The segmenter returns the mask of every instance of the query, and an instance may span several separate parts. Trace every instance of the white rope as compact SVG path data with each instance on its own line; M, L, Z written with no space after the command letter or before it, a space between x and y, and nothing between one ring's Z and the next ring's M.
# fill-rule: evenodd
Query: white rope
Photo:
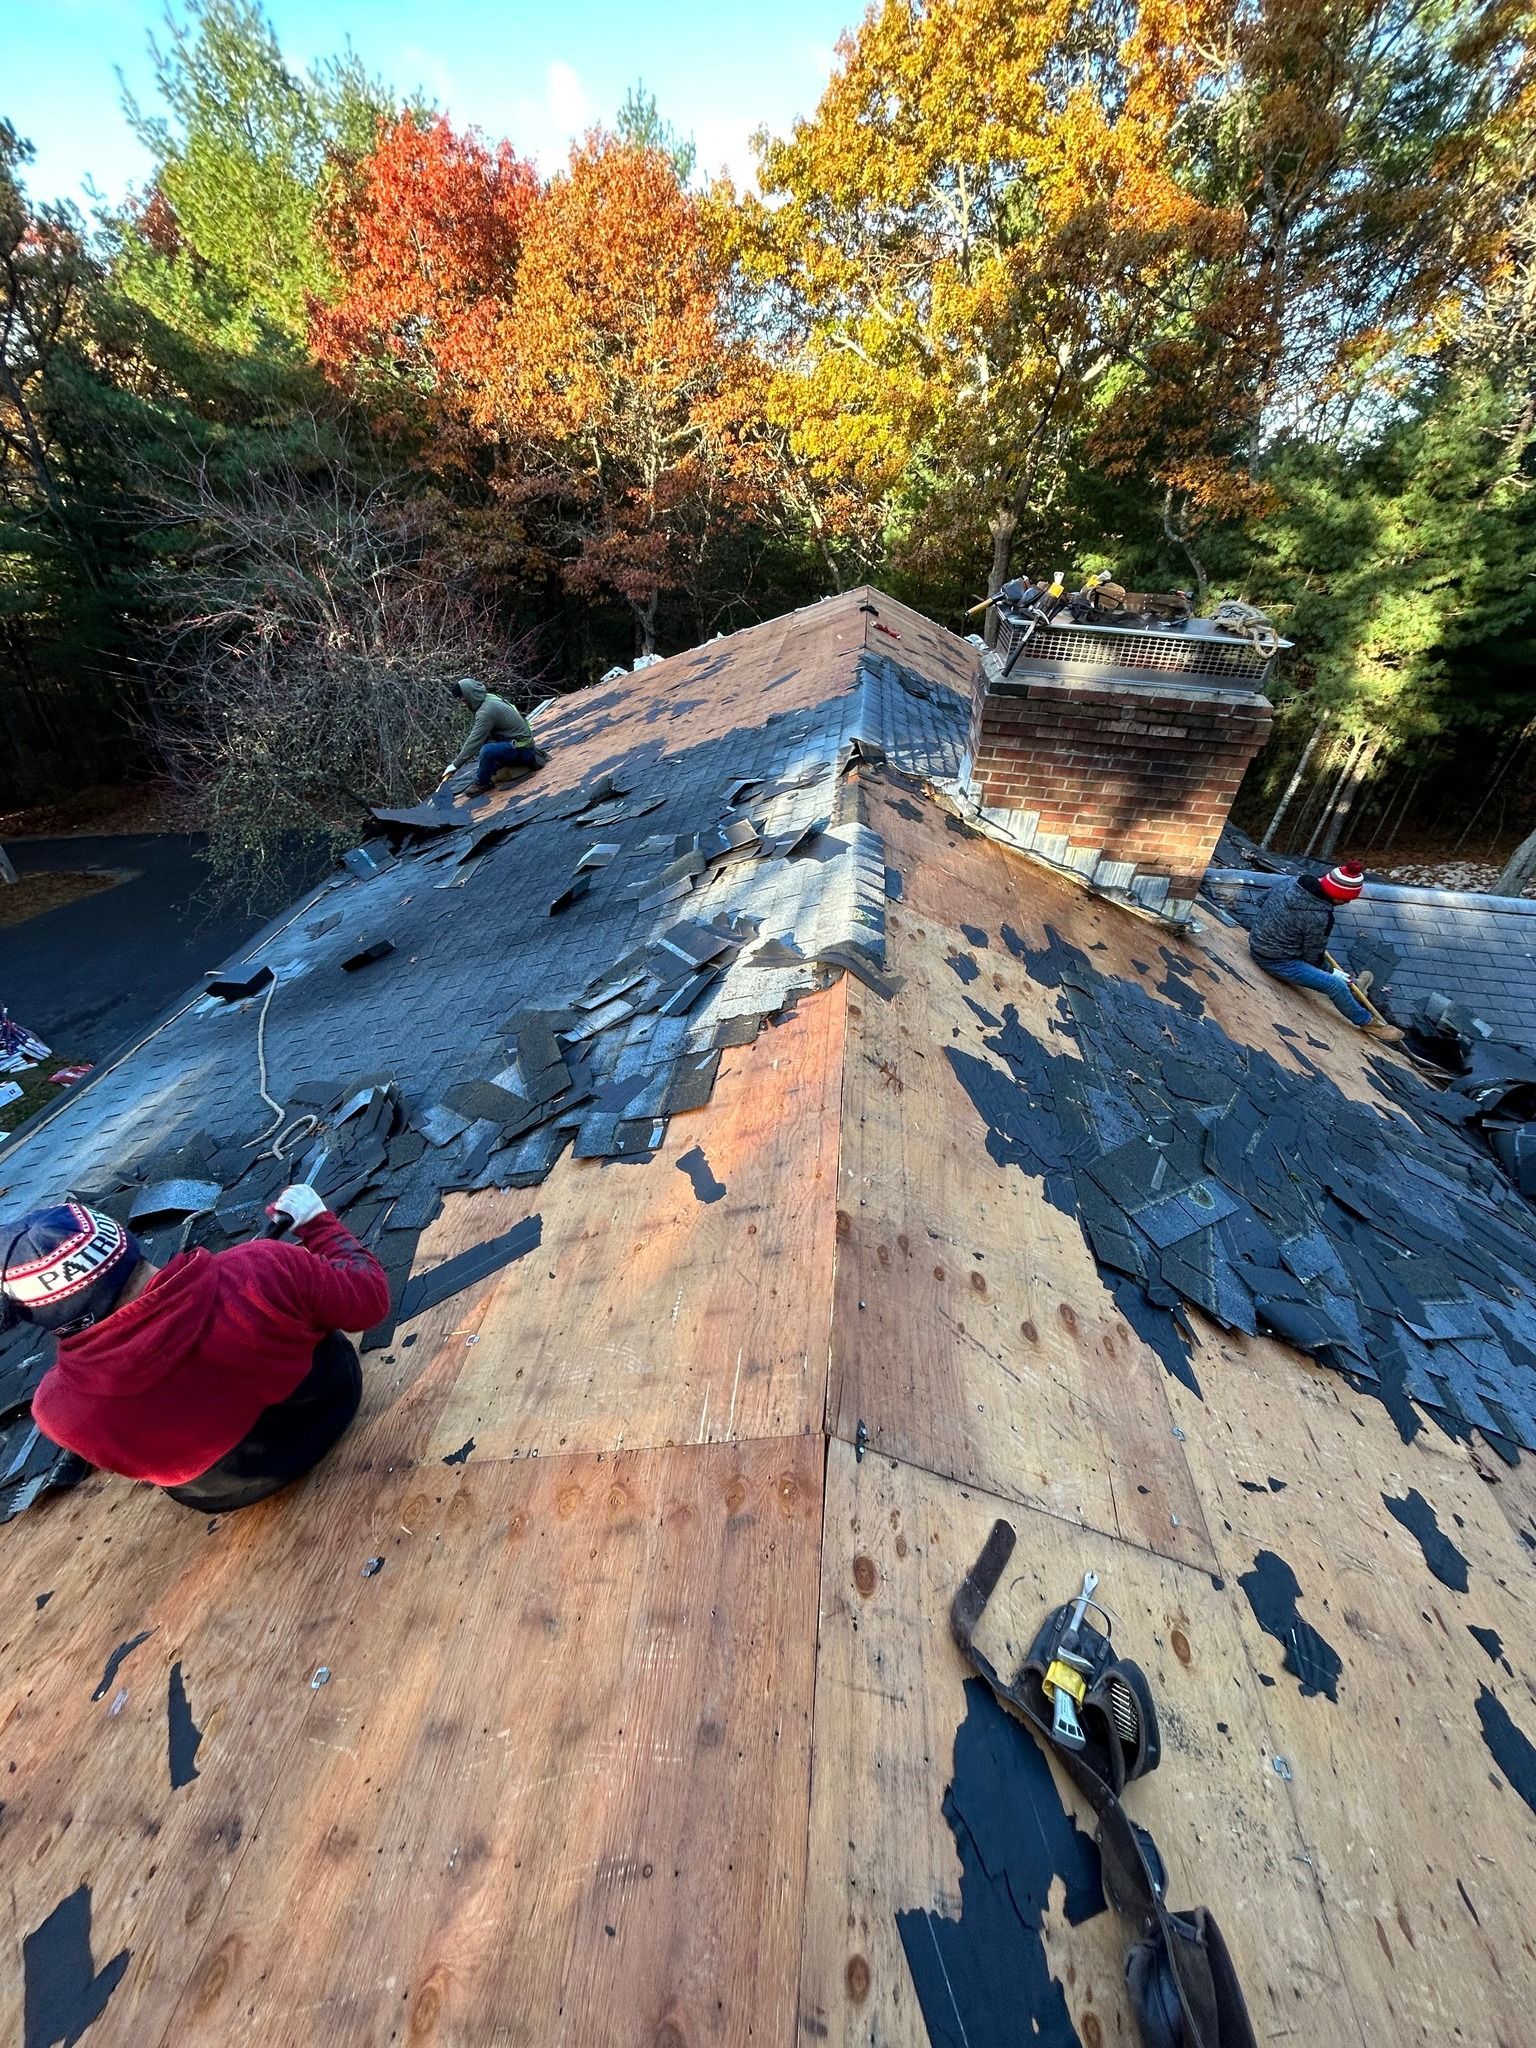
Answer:
M89 1082L96 1086L143 1048L194 1010L205 999L203 991L196 991L172 1014L164 1018L142 1037L126 1045L106 1064L93 1068ZM272 930L242 958L241 964L248 964L312 909L334 884L327 880L297 905L283 922ZM60 1117L85 1091L78 1085L71 1089L61 1089L57 1100L38 1113L26 1124L26 1137L33 1137L46 1125ZM0 1133L0 1154L7 1153L21 1136L17 1133Z
M273 1122L246 1148L263 1147L257 1157L282 1159L318 1124L318 1116L305 1113L285 1125L286 1107L273 1098L269 1091L265 1044L267 1013L279 984L275 976L267 989L258 1014L257 1034L258 1088L263 1101L273 1113Z
M1279 634L1262 609L1235 600L1220 603L1211 616L1212 623L1221 629L1248 640L1265 658L1273 656L1279 649Z

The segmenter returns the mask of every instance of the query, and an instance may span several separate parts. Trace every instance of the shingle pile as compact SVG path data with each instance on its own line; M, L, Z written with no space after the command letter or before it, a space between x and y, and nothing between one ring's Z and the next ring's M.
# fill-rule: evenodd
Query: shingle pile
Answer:
M1058 1030L1073 1048L1057 1050L1028 1032L1011 1005L1001 1021L975 1004L990 1059L948 1047L956 1075L987 1124L990 1156L1039 1177L1053 1206L1077 1218L1121 1309L1178 1375L1194 1387L1183 1304L1194 1304L1228 1329L1274 1333L1380 1395L1407 1438L1420 1426L1412 1402L1426 1407L1450 1434L1477 1427L1512 1458L1516 1444L1536 1449L1536 1214L1455 1128L1426 1109L1415 1125L1387 1108L1355 1103L1299 1051L1299 1074L1264 1051L1235 1043L1208 1017L1189 979L1196 964L1169 953L1161 1003L1137 983L1107 975L1057 934L1033 950L1005 925L1002 936L1037 981L1060 990Z

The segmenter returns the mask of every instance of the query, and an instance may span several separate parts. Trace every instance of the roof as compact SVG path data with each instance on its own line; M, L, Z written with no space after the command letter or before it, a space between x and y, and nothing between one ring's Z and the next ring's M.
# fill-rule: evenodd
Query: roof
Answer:
M989 2009L1033 2015L1043 2040L1124 2041L1123 1926L1101 1906L1087 1817L967 1678L944 1630L951 1596L1001 1514L1020 1538L993 1620L1001 1662L1091 1570L1162 1711L1164 1762L1127 1799L1169 1857L1171 1902L1217 1912L1261 2038L1337 2043L1522 2039L1532 1986L1522 1927L1536 1869L1530 1474L1462 1420L1194 1306L1149 1321L1181 1243L1128 1188L1130 1228L1084 1195L1103 1160L1161 1118L1171 1159L1211 1090L1168 1101L1169 1072L1237 1071L1341 1130L1339 1189L1301 1189L1361 1262L1352 1299L1389 1260L1369 1202L1396 1227L1408 1160L1443 1175L1465 1265L1420 1308L1484 1299L1532 1236L1456 1135L1405 1117L1375 1055L1329 1010L1260 983L1234 930L1170 935L964 825L946 692L968 691L971 650L877 593L855 592L563 705L549 768L470 826L539 810L462 885L425 851L312 905L255 949L271 961L339 909L312 970L279 978L265 1033L273 1094L323 1055L326 1078L396 1067L408 1109L507 1058L500 1022L536 1001L547 1013L677 918L621 904L617 861L565 912L547 910L592 834L557 816L608 771L673 808L615 822L634 837L708 830L731 780L833 770L784 795L786 834L817 787L829 843L723 864L689 917L784 901L782 932L837 932L854 966L753 968L745 944L694 1013L718 1035L733 980L772 971L775 1022L721 1051L711 1091L633 1158L558 1158L529 1186L450 1189L414 1255L419 1274L522 1231L520 1254L421 1311L368 1357L364 1415L330 1460L287 1497L212 1523L105 1476L23 1515L3 1531L5 1813L15 1961L0 1990L13 2036L27 1995L100 2042L845 2043L977 2039ZM169 1122L269 1121L252 1085L256 1002L186 1015L3 1159L13 1186L108 1168ZM379 928L396 952L343 978L340 949ZM1137 1294L1108 1255L1122 1237L1144 1261ZM614 1018L623 1048L659 1028Z
M1372 881L1365 896L1338 914L1338 933L1357 968L1370 967L1405 1015L1436 994L1467 1007L1502 1037L1516 1044L1536 1045L1536 901ZM1241 914L1256 907L1278 878L1273 873L1221 869L1208 872L1205 890L1218 901Z
M286 1104L296 1091L389 1077L418 1112L506 1064L489 1050L515 1047L516 1019L568 1009L678 926L740 919L727 966L685 1011L658 1021L651 1007L602 1028L590 1043L590 1097L576 1132L577 1149L604 1149L613 1115L611 1083L638 1038L659 1077L670 1059L711 1047L730 1018L770 1015L815 981L815 955L851 943L879 961L885 878L856 822L833 820L839 774L854 747L889 748L940 784L959 774L967 733L974 651L927 627L929 685L895 659L906 644L860 608L855 596L676 658L624 683L558 700L538 723L552 762L526 786L450 808L381 814L408 851L363 880L343 873L282 919L240 957L275 972L280 986L263 1038L269 1085ZM206 1000L182 1008L0 1163L14 1198L36 1198L63 1176L88 1184L189 1141L211 1150L252 1137L264 1124L252 1012ZM804 964L754 966L758 937L791 940ZM364 970L344 973L344 963L380 940L393 951ZM741 848L692 843L720 830L745 834ZM656 1113L651 1095L624 1103L630 1121ZM691 854L700 872L677 874L679 858Z

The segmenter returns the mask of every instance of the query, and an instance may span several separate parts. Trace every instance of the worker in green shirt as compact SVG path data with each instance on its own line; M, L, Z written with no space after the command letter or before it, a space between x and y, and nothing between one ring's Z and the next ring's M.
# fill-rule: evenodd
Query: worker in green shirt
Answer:
M487 794L498 771L504 768L535 768L540 764L531 728L522 714L511 704L474 679L464 678L452 685L452 694L474 711L474 718L464 744L445 770L444 781L478 755L473 794Z

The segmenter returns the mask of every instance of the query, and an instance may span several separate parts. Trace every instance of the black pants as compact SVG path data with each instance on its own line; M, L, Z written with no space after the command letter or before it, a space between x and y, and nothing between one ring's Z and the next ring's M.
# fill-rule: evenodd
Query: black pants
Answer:
M165 1489L171 1500L206 1513L227 1513L256 1503L299 1479L331 1450L354 1419L361 1400L362 1378L357 1351L341 1333L330 1333L316 1346L310 1371L288 1398L263 1410L247 1435L213 1466L193 1480Z

